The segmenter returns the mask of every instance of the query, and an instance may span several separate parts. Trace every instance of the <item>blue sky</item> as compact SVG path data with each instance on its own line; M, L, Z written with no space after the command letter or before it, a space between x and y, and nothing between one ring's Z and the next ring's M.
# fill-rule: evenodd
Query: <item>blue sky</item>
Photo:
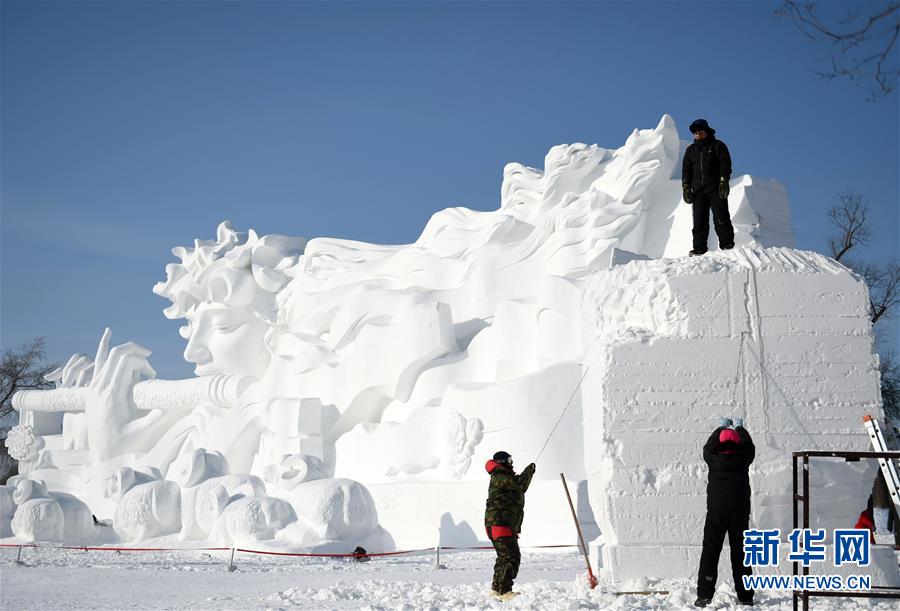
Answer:
M498 207L503 165L511 160L542 168L545 152L556 143L580 141L618 148L633 129L654 127L664 112L674 116L685 139L690 120L705 116L731 148L736 172L777 178L788 186L798 247L822 251L828 229L825 214L840 190L855 189L870 201L878 220L873 241L863 254L880 259L898 255L898 94L874 103L866 101L868 90L845 81L822 82L810 70L825 50L810 44L790 23L773 15L779 3L377 3L36 3L3 2L0 11L0 238L0 346L9 348L40 334L47 337L50 358L62 360L75 351L93 353L105 324L112 326L114 342L132 340L149 347L160 377L190 376L176 322L163 318L166 302L151 292L175 246L213 237L221 219L265 233L342 237L381 243L413 242L433 212L456 204L486 211Z

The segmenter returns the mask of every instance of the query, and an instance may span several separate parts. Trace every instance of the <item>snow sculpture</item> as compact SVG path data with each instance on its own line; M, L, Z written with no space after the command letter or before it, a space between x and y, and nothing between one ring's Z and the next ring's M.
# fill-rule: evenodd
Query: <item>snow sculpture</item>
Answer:
M374 501L364 486L351 480L343 479L323 479L300 484L292 490L289 497L298 514L298 524L292 527L291 537L320 544L332 541L356 541L361 542L372 535L377 526L377 513Z
M230 500L240 494L253 497L265 496L266 486L259 478L251 475L222 475L224 476L210 478L193 486L182 489L181 504L181 528L179 539L204 539L208 537L219 516Z
M8 433L5 442L9 452L10 456L18 461L27 461L36 459L40 450L44 447L44 442L42 437L36 436L32 428L24 424L20 424L11 428Z
M213 539L227 545L250 543L274 538L275 533L297 519L291 504L281 499L263 496L249 496L238 495L227 500L221 512L217 517L213 531Z
M22 540L29 541L64 539L73 540L82 539L91 535L93 528L93 523L89 507L73 495L57 492L49 492L43 482L20 477L15 480L15 486L11 500L16 507L14 516L11 523L11 528L14 535Z
M488 213L453 207L434 214L414 244L387 246L324 238L308 240L243 233L222 222L215 239L172 251L179 259L153 291L171 301L165 315L184 319L185 359L195 364L195 379L156 380L145 349L130 343L111 348L107 331L94 359L78 354L55 376L57 390L16 394L22 428L11 438L28 476L83 499L99 517L111 516L124 539L178 532L181 538L294 546L346 546L374 540L379 547L433 545L436 527L444 545L475 543L481 536L486 476L482 461L503 448L524 464L542 454L527 504L522 544L555 544L572 540L567 504L559 492L558 473L570 480L583 528L600 545L604 571L621 579L697 564L702 477L698 440L723 416L744 414L760 448L753 474L761 524L783 524L785 474L776 461L801 441L805 447L866 447L858 416L879 403L863 287L847 270L823 258L794 250L786 190L777 182L744 175L732 178L730 201L738 249L689 260L691 209L681 202L680 163L685 146L671 117L665 115L655 129L635 130L618 150L583 144L557 145L547 153L543 171L513 163L504 168L500 207ZM857 476L831 472L827 483L835 490ZM743 383L721 375L743 362ZM827 428L826 436L794 435L813 426ZM801 392L796 378L817 380ZM835 501L832 518L850 508ZM778 390L800 393L786 401Z
M54 499L46 498L29 499L18 506L11 523L13 535L24 542L45 541L57 541L62 539L64 532L64 517L61 507Z
M126 492L118 503L113 520L113 528L125 541L138 541L179 531L181 527L180 489L176 483L167 481L154 481L136 486Z

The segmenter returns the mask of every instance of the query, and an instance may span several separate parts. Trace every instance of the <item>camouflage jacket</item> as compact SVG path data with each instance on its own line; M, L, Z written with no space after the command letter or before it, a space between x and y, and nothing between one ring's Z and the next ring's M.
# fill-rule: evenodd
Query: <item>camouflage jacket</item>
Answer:
M491 526L505 526L510 528L516 533L520 532L524 514L524 495L530 484L535 470L534 464L530 464L522 473L517 476L511 468L491 460L486 463L486 470L491 475L485 514L485 526L489 531Z

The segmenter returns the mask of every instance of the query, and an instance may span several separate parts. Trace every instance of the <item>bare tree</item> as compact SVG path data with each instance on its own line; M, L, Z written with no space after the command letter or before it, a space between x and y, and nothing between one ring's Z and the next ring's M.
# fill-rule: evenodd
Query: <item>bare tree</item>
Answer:
M891 351L881 353L880 357L881 391L884 411L892 420L896 420L900 419L900 363L895 352Z
M887 96L896 88L899 75L897 45L900 28L900 1L858 3L854 12L841 16L826 16L832 9L821 10L818 2L787 0L775 13L780 16L788 18L811 41L830 46L830 57L825 60L827 68L812 71L824 79L846 77L857 83L870 74L876 85L869 100L875 100Z
M868 217L869 209L868 203L858 194L849 191L840 193L838 197L839 201L829 209L828 214L830 220L837 230L837 235L829 236L828 241L832 257L839 262L845 254L855 247L865 244L871 236L871 230Z
M44 377L58 367L57 365L44 363L45 353L45 339L41 337L32 340L15 349L6 349L0 358L0 483L4 483L9 476L15 472L15 461L8 455L4 442L8 429L6 425L10 415L13 411L12 402L13 395L20 390L50 388L53 384Z
M45 338L41 337L32 340L15 349L6 349L0 358L0 424L13 412L12 401L12 396L20 390L33 389L45 389L54 385L44 377L56 369L59 365L45 363Z
M900 302L900 262L895 258L882 265L866 262L846 262L848 266L862 276L869 289L871 313L871 320L874 325L883 317L887 318L893 314L895 308Z
M851 260L848 254L869 241L872 232L868 202L859 194L848 191L839 194L837 203L828 210L828 218L836 231L827 239L832 258L842 262L863 277L869 289L872 323L891 317L900 302L900 260L893 258L882 264L864 261Z

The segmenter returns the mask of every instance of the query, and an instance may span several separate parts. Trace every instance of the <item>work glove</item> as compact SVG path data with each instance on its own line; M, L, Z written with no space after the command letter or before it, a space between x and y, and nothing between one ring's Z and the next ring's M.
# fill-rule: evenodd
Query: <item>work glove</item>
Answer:
M722 418L720 422L720 428L727 428L732 426L732 420L729 418Z
M683 190L683 197L684 201L688 204L692 204L694 200L690 185L690 184L686 182L682 184Z
M736 418L734 421L734 427L737 428L743 427L743 419L741 418Z
M729 181L724 177L722 177L719 182L718 191L719 197L723 200L727 201L730 190Z

